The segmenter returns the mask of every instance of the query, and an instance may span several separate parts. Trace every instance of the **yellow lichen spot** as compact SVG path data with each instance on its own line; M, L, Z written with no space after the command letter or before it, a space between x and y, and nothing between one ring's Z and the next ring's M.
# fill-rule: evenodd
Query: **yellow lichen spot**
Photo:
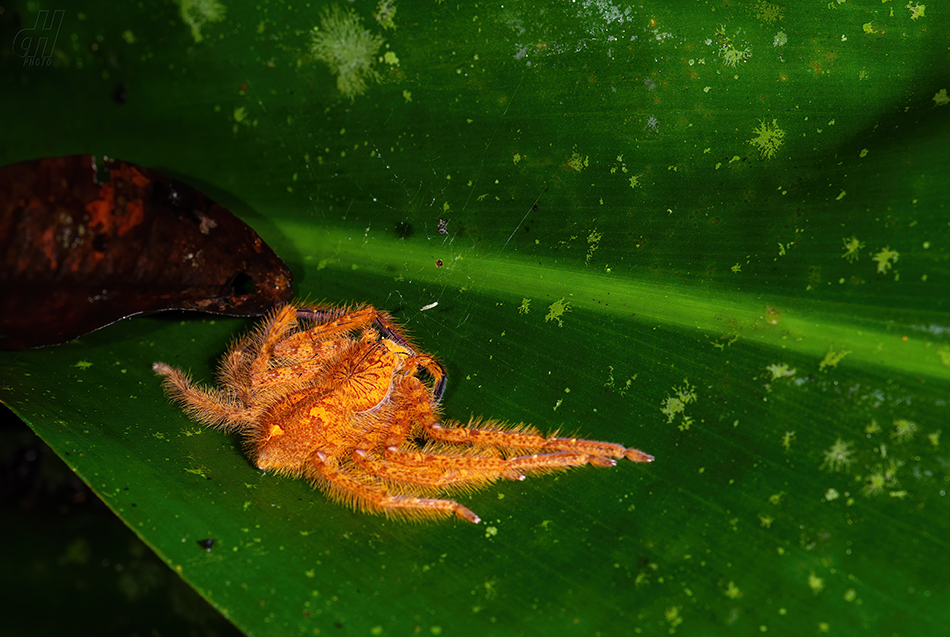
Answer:
M846 602L853 602L857 598L857 594L854 588L850 588L844 593L843 598Z
M830 630L830 624L827 622L819 622L818 624L818 628L819 632L824 633L828 633Z
M731 270L733 273L737 273L741 272L741 265L737 262L735 265L731 266Z
M382 37L371 33L366 29L361 18L353 8L343 9L336 5L322 10L320 26L314 29L311 48L314 57L325 63L337 78L337 87L341 94L353 100L367 91L368 81L378 81L380 75L372 68L378 52L384 41Z
M765 514L761 514L758 516L760 523L761 527L764 528L769 529L774 521L774 518Z
M559 327L563 327L563 323L562 316L567 312L571 311L571 305L562 298L551 304L548 309L548 313L545 317L545 322L552 321L557 321Z
M926 5L924 5L910 1L904 7L910 10L911 14L911 20L917 20L922 17L925 17L925 13Z
M697 394L694 387L689 383L688 379L684 379L684 385L681 387L674 387L672 395L665 398L661 405L661 413L666 416L668 423L673 423L676 418L680 417L681 421L678 427L681 431L687 431L694 420L685 414L685 410L686 406L697 401Z
M859 154L859 157L862 158L866 157L868 155L869 151L867 148L865 148L861 150Z
M226 13L226 7L216 0L179 0L181 18L190 28L195 42L201 42L204 38L200 30L207 24L223 21Z
M871 34L875 32L874 28L871 22L869 22L862 25L863 32L867 34Z
M944 344L937 348L937 354L940 360L941 364L947 367L950 367L950 345Z
M683 619L680 615L680 611L681 607L677 606L673 606L666 609L664 614L666 619L670 626L669 630L672 634L678 626L683 623Z
M387 51L383 56L383 61L388 64L394 66L399 66L399 61L398 57L395 53L391 51Z
M784 363L776 363L766 367L766 369L771 375L771 380L777 380L783 378L795 377L796 369L790 367Z
M631 189L635 189L639 185L641 185L641 180L642 174L638 174L630 177L629 182Z
M796 436L796 431L786 431L782 437L782 445L786 452L790 450L790 447Z
M940 441L941 431L938 430L927 435L929 441L932 445L935 448L939 447Z
M882 491L885 485L885 476L881 473L871 473L866 478L866 483L861 492L866 496L876 495Z
M731 599L740 599L743 595L740 589L736 585L733 581L729 581L725 590L724 593L725 596Z
M136 44L137 40L134 34L131 30L127 30L122 33L122 37L124 41L128 44Z
M593 255L599 247L599 243L603 235L595 229L592 230L587 239L588 245L588 249L586 255L585 262L589 263Z
M814 595L818 594L824 589L825 585L824 578L818 577L815 573L811 573L808 578L808 586L812 591Z
M852 263L858 259L860 255L860 250L865 247L865 243L858 240L856 236L853 235L849 238L842 238L844 254L841 257Z
M771 159L775 155L777 151L784 143L785 131L778 127L776 118L770 124L762 119L759 126L752 131L757 135L747 142L760 151L761 158L766 159Z
M829 367L837 367L837 364L846 356L852 352L842 349L835 352L832 347L826 354L823 359L819 364L819 371L824 371Z
M783 12L780 6L771 2L765 0L761 0L755 4L756 17L766 23L770 24L782 19L783 17Z
M568 161L568 166L575 171L580 172L589 165L589 156L582 157L576 150Z
M839 437L833 445L823 452L823 462L820 466L821 469L826 469L832 472L838 472L847 471L850 466L854 462L852 444L844 441Z
M380 0L380 1L373 15L377 22L382 28L395 30L396 26L394 22L394 17L397 10L395 3L390 0Z
M842 199L846 196L846 192L845 190L841 190L840 194L836 197L836 201L840 201Z
M877 272L880 274L886 274L888 270L892 269L894 263L898 261L900 255L897 251L892 250L887 246L871 257L877 264Z
M724 25L718 27L715 34L716 38L720 45L719 54L725 66L736 67L738 63L747 60L751 55L751 48L736 45L734 38L726 35Z
M412 101L412 95L410 91L408 90L402 90L402 95L407 103Z
M522 158L521 154L516 152L513 156L513 160L514 164L518 164Z
M891 438L902 442L911 439L918 429L917 423L904 419L899 419L894 421L895 432L891 434Z
M521 303L518 309L519 314L527 314L529 311L529 307L531 299L527 298L523 298Z
M950 101L950 97L948 97L947 89L944 88L940 90L934 95L933 100L936 106L942 106L947 105Z
M890 460L886 466L882 464L877 465L875 469L865 477L865 485L860 492L867 497L875 496L881 493L885 489L895 489L901 486L896 478L896 474L903 462L896 460Z
M777 506L781 503L785 495L784 491L778 493L770 495L768 499L771 505Z
M833 488L829 488L826 492L824 498L825 496L826 501L833 501L839 498L841 494L837 490Z
M881 429L876 420L872 419L870 423L865 426L865 432L867 436L870 436L877 433L881 433Z

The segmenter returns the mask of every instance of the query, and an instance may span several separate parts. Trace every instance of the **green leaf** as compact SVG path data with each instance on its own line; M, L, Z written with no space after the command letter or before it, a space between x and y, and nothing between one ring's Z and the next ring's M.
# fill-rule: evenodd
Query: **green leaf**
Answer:
M0 355L0 394L161 558L248 634L287 634L343 627L355 634L453 633L718 634L847 632L941 634L950 616L946 447L950 355L947 216L950 120L945 72L948 11L936 3L824 3L807 9L762 1L729 5L581 3L400 4L387 30L360 4L348 32L386 39L356 79L314 42L312 27L333 31L318 6L230 4L223 18L200 26L200 43L170 4L151 10L100 4L66 18L51 66L10 71L7 159L95 151L176 174L242 215L293 268L301 296L332 302L366 302L390 310L450 372L444 414L457 420L483 415L635 446L656 456L655 464L582 469L462 496L484 522L413 525L356 513L332 503L301 481L263 475L242 456L239 441L194 424L165 399L149 366L159 359L210 381L215 360L248 323L190 316L135 318L58 348ZM128 103L109 102L121 82Z

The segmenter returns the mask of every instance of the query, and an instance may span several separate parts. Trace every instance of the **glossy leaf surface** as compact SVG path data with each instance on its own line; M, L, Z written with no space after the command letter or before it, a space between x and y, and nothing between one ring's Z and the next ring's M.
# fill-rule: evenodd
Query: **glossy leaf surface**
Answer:
M367 5L355 6L364 31L384 37L360 95L311 52L312 26L334 27L317 7L265 4L260 11L230 5L223 20L201 25L199 43L169 5L159 12L90 10L69 28L78 36L52 68L19 72L19 114L32 107L40 124L15 135L16 151L103 152L191 178L247 220L288 263L310 299L369 302L393 312L448 367L447 416L485 415L637 446L657 457L652 465L583 470L496 487L464 498L483 524L409 525L354 513L326 501L303 482L261 475L242 457L238 442L193 424L165 400L149 367L155 359L192 369L203 381L243 321L143 318L119 324L56 350L2 355L2 397L181 575L249 634L286 634L343 627L355 634L629 634L873 633L940 634L949 619L946 400L950 382L948 331L948 183L947 11L935 3L829 4L804 8L765 3L670 6L581 2L466 5L403 3L385 30ZM69 94L90 79L99 97L65 112L51 97ZM189 140L189 153L160 143L172 135ZM109 102L119 82L128 89L125 104ZM196 542L214 538L210 553Z

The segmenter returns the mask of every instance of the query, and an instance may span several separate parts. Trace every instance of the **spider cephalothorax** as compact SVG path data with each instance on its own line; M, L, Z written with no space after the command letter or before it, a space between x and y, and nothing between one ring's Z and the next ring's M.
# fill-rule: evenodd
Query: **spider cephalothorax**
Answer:
M370 307L342 308L323 306L307 309L288 304L268 317L258 328L233 344L220 365L217 388L195 387L184 373L161 362L152 368L165 378L165 389L193 418L220 429L242 433L248 455L259 468L309 478L333 498L366 511L414 517L452 514L474 523L481 521L470 509L442 496L448 491L473 490L501 478L522 480L526 474L563 469L580 465L613 466L621 456L636 462L650 462L653 456L612 443L544 436L532 427L487 421L462 424L456 421L440 423L438 407L447 377L441 364L412 345L387 314Z

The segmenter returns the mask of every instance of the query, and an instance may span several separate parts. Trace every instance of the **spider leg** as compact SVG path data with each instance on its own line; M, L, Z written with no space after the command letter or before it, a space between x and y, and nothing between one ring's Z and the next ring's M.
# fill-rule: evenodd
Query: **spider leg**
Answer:
M388 313L378 311L373 306L366 306L355 311L351 311L347 308L300 308L297 312L298 318L316 322L331 330L328 335L334 336L340 331L347 332L366 327L373 324L389 339L414 353L416 348L407 339Z
M598 466L613 466L617 463L613 458L626 458L634 462L652 462L655 457L633 448L627 448L618 444L576 438L546 437L535 433L532 429L509 431L498 429L493 426L488 428L458 427L445 428L436 423L426 428L427 433L434 439L447 442L494 446L512 450L527 449L542 451L563 451L586 455L589 463Z
M516 453L520 450L539 452L569 452L587 458L586 462L597 466L612 466L616 464L614 458L626 458L635 462L652 462L654 457L634 448L627 448L618 444L573 438L546 437L539 434L532 428L524 427L520 430L505 430L493 425L485 428L461 427L443 427L433 413L420 419L425 433L434 440L459 444L471 444L477 447L488 447L504 449L511 453ZM406 378L403 391L409 398L409 404L420 404L425 387L416 378ZM550 456L553 466L573 466L573 464L563 464L567 459L554 453L537 455L537 457ZM388 445L398 444L399 436L407 436L409 432L393 430Z
M362 510L375 510L390 514L413 516L446 515L453 515L473 523L480 523L480 518L467 508L454 501L445 499L426 498L404 495L390 495L382 484L376 484L362 480L340 467L329 457L322 453L318 453L310 459L314 470L323 481L323 486L329 495Z
M282 343L282 347L293 348L313 341L326 340L343 336L351 332L366 328L378 321L386 325L391 325L391 317L387 314L381 313L370 305L353 311L346 308L336 309L313 309L301 308L296 310L296 319L316 323L316 325L308 329L303 325L300 332L290 336ZM401 338L393 339L408 349L414 349Z
M289 304L284 306L268 319L256 333L255 344L259 344L259 350L251 364L250 370L252 378L266 371L272 359L275 355L275 349L285 338L288 332L297 325L297 316L295 307Z
M257 409L248 408L235 398L224 394L219 390L193 385L190 379L179 370L160 362L153 363L153 369L156 373L165 377L163 385L168 395L183 406L190 416L209 425L228 431L241 430L259 418L261 412Z
M441 488L459 485L475 487L492 482L500 478L522 480L526 477L518 471L510 467L508 461L498 458L418 452L396 449L386 449L382 458L376 454L359 448L353 451L352 460L369 473L394 481L411 483L436 488Z
M421 481L404 477L398 479L441 487L459 483L490 482L496 479L525 480L524 473L557 470L593 463L591 457L583 453L567 451L502 458L476 455L459 455L451 453L429 453L389 447L385 451L385 457L393 467L397 467L393 474L419 475L422 470ZM390 467L383 467L383 472L391 472Z
M222 386L235 388L235 393L241 402L249 404L253 401L255 392L261 385L259 378L266 371L272 357L274 347L296 323L296 317L292 306L286 306L271 314L259 328L244 336L233 343L219 365L218 380Z
M414 354L405 364L404 371L413 376L418 367L423 367L434 379L431 402L433 406L437 406L440 402L445 389L447 377L444 367L436 360L430 356L423 354Z
M405 441L420 424L425 432L438 426L438 418L426 398L426 390L420 381L412 376L402 380L397 394L408 394L408 400L401 401L391 416L391 426L382 445L384 459L375 458L373 452L381 440L367 440L354 451L353 459L368 471L389 478L437 487L468 483L489 482L499 478L521 480L525 478L524 472L536 472L560 469L587 464L616 464L613 460L592 455L582 450L555 450L549 453L503 457L499 452L498 445L474 444L465 449L440 444L433 451L405 448Z

